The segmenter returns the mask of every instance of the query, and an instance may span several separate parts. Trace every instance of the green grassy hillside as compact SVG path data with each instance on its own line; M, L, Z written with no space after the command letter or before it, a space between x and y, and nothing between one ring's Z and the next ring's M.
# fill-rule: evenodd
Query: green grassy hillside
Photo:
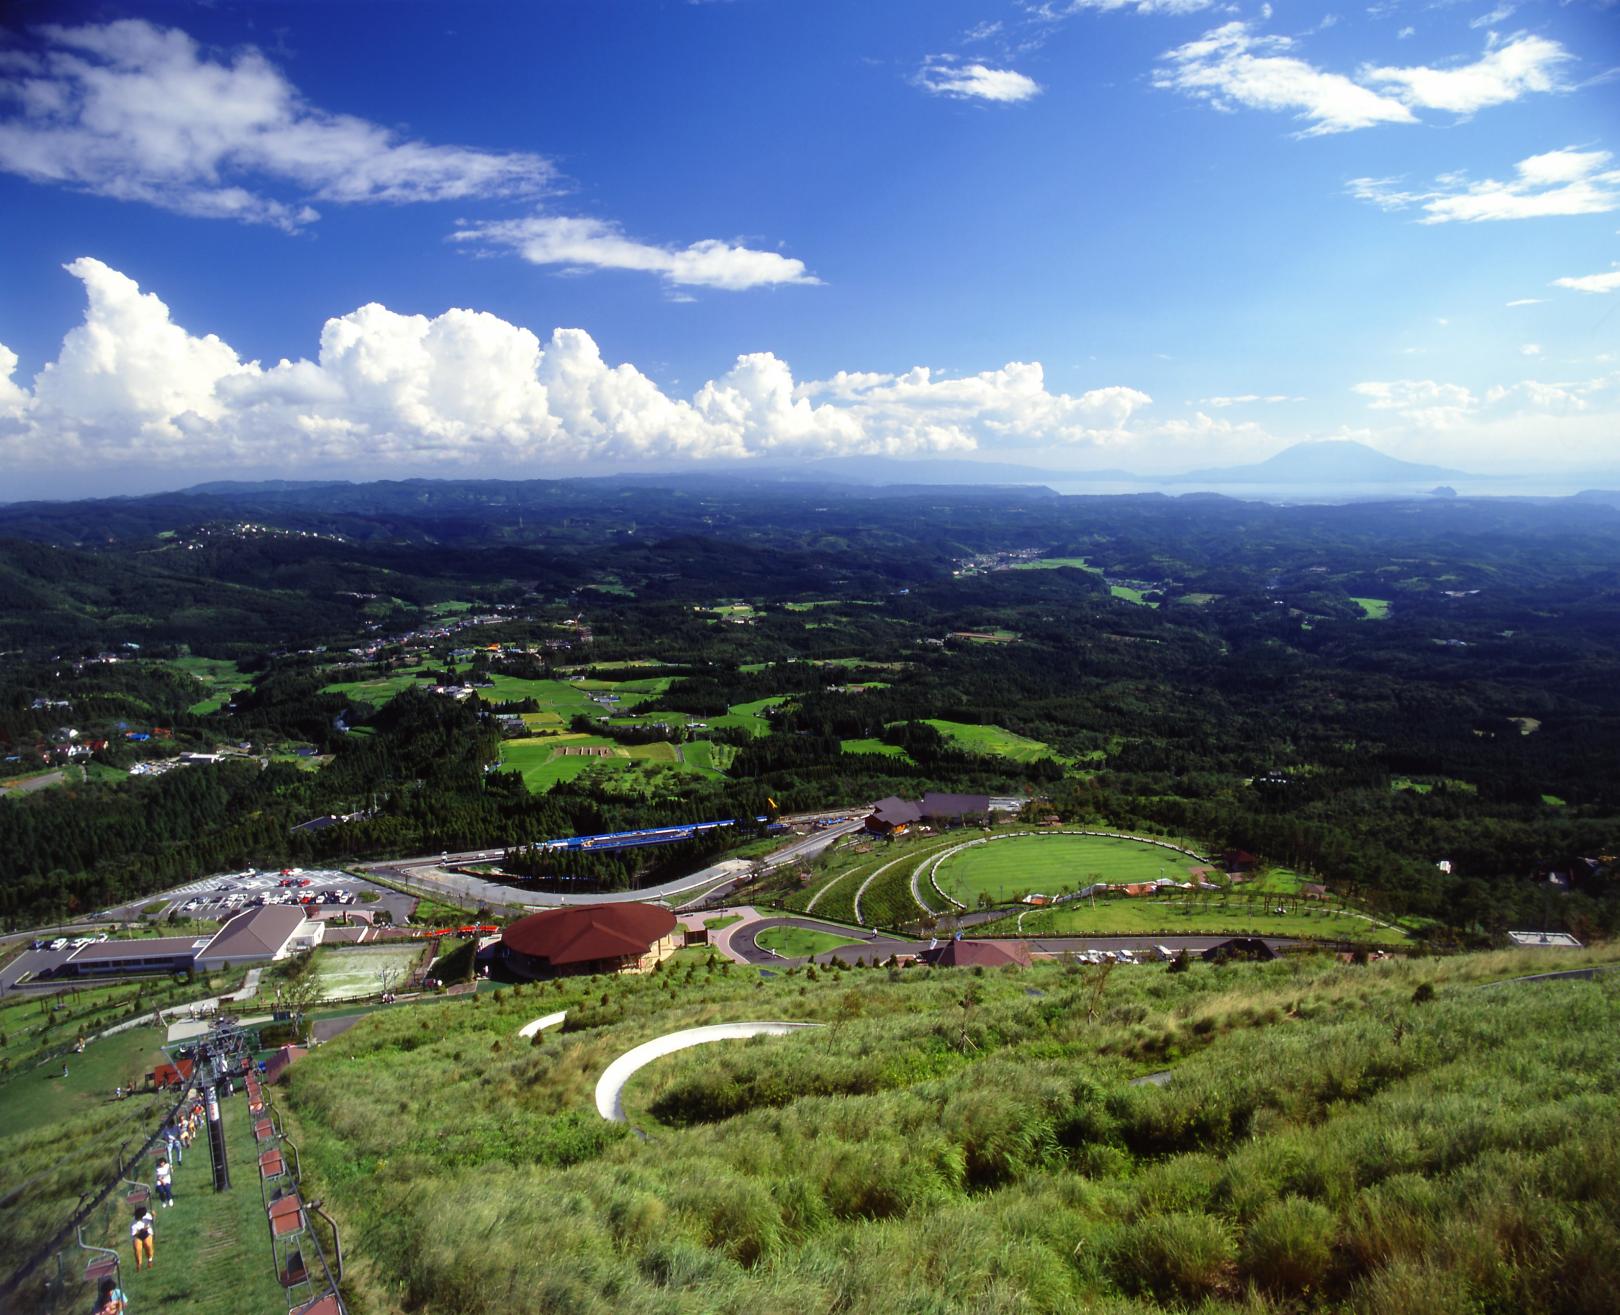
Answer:
M509 989L443 1008L395 1011L368 1019L294 1068L288 1095L310 1189L343 1220L354 1310L740 1312L1151 1311L1568 1312L1610 1309L1620 1278L1612 1237L1620 1216L1620 1066L1610 1041L1620 1017L1620 978L1487 986L1517 974L1618 957L1585 951L1553 960L1522 952L1348 966L1325 956L1253 965L1096 969L1047 964L1025 972L803 971L772 977L690 963L642 979L597 978ZM609 1061L641 1040L702 1023L751 1019L820 1020L824 1031L695 1049L657 1062L633 1079L625 1104L650 1141L597 1118L591 1090ZM564 1031L519 1041L521 1023L561 1008L570 1011ZM1131 1080L1168 1070L1164 1086Z

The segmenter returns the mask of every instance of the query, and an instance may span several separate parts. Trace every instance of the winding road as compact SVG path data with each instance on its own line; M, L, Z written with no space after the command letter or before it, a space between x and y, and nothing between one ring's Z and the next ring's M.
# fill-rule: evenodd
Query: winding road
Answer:
M807 960L783 958L757 944L758 934L772 928L789 927L858 939L859 944L842 946L814 957L816 964L837 961L879 963L896 954L915 955L927 948L930 942L801 916L757 918L726 929L732 933L721 948L735 961L747 964L793 966ZM1197 935L1062 937L1018 938L1036 956L1057 956L1084 951L1113 951L1152 952L1161 945L1175 952L1183 949L1196 954L1232 939L1230 934ZM1303 944L1295 938L1262 937L1276 951Z

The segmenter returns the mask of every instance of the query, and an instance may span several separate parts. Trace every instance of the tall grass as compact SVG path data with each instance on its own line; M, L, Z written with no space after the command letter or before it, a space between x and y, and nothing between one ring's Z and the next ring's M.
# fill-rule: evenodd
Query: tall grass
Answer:
M768 982L697 966L636 979L583 979L373 1016L293 1069L288 1101L304 1145L307 1183L345 1222L355 1310L743 1312L1124 1311L1148 1309L1570 1312L1611 1309L1620 1285L1620 1063L1612 1054L1620 981L1574 981L1478 990L1475 984L1546 966L1530 955L1349 967L1321 958L1168 973L1147 968L1116 971L1096 1009L1085 977L1051 964L1027 972L795 971ZM595 1119L590 1098L597 1075L622 1050L667 1030L748 1017L823 1020L821 1031L682 1052L641 1073L626 1100L647 1141ZM533 1046L514 1037L522 1021L566 1007L569 1028ZM1129 1086L1130 1077L1169 1062L1171 1084ZM1434 999L1412 1003L1421 981L1434 983Z

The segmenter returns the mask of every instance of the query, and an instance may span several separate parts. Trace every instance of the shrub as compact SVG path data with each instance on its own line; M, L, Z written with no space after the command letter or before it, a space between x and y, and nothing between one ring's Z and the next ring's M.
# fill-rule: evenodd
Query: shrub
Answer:
M1126 1227L1115 1240L1111 1268L1114 1280L1129 1291L1149 1294L1161 1300L1174 1299L1193 1301L1218 1294L1232 1283L1236 1247L1226 1226L1222 1220L1201 1213L1175 1213L1148 1216Z
M1457 1281L1457 1275L1417 1262L1398 1261L1374 1273L1366 1282L1358 1286L1352 1307L1365 1315L1468 1315L1474 1308L1465 1286Z
M1263 1288L1280 1293L1301 1294L1320 1285L1331 1267L1335 1216L1322 1205L1294 1195L1273 1202L1262 1210L1249 1228L1243 1247L1244 1270L1249 1278Z

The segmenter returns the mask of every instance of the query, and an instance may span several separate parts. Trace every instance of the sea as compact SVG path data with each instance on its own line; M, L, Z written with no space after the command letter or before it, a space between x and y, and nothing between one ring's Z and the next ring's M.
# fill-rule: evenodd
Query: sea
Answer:
M1341 504L1350 502L1448 498L1434 492L1438 485L1432 480L1414 483L1386 482L1363 484L1221 484L1201 485L1185 482L1158 482L1144 479L1048 481L1045 486L1062 495L1095 496L1157 493L1170 497L1214 494L1240 500L1289 505ZM1461 498L1561 498L1592 490L1620 491L1620 473L1532 477L1515 476L1451 478L1443 484Z

